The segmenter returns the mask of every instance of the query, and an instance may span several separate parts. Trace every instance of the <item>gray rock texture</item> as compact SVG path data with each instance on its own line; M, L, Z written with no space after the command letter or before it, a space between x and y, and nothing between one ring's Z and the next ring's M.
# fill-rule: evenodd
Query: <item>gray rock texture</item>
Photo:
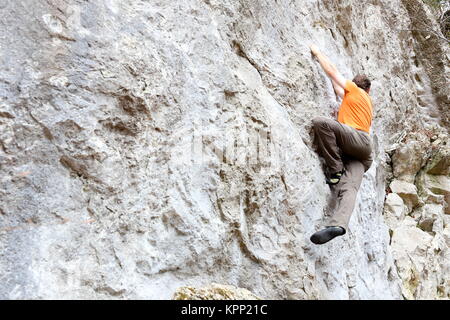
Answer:
M248 290L227 285L222 285L214 283L206 287L202 288L182 287L177 289L173 296L173 300L262 300L253 294Z
M243 288L264 299L393 299L450 298L448 187L448 126L449 122L448 47L433 33L440 29L420 0L327 1L251 0L104 0L0 1L0 299L171 299L179 286L203 287L216 283ZM309 241L310 235L321 227L331 194L312 143L311 121L314 116L333 116L339 104L329 81L309 52L308 44L315 42L347 78L366 72L373 81L374 120L371 135L375 147L373 167L365 174L347 235L317 247ZM386 190L393 178L416 189L415 201L406 207L402 194L391 196L385 207ZM433 32L417 31L417 21L427 22Z

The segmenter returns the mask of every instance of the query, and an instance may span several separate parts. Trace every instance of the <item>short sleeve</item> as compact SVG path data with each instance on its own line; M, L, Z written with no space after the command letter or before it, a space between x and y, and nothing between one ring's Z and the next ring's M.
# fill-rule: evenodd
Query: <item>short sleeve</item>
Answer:
M345 93L346 93L354 91L358 89L357 85L353 82L350 80L346 80L345 89L344 87Z

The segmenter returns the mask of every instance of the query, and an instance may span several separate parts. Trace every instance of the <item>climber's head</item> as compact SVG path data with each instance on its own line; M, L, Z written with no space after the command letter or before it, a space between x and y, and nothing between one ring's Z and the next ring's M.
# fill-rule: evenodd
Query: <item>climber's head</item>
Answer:
M366 91L367 92L369 92L371 84L371 82L366 75L356 75L352 81L359 87Z

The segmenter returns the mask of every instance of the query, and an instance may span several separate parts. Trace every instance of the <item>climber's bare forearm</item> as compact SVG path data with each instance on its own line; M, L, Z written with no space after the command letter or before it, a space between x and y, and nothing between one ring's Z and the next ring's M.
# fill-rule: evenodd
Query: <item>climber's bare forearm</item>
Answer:
M328 57L321 53L315 45L311 45L310 48L312 53L317 59L322 68L330 79L333 81L333 86L336 86L335 85L339 87L343 90L344 89L346 80L345 79L339 72L335 66L328 58ZM340 93L337 92L339 95Z
M327 76L331 78L334 73L337 73L337 69L336 68L326 56L320 52L317 52L316 55L315 55L321 66L327 75Z

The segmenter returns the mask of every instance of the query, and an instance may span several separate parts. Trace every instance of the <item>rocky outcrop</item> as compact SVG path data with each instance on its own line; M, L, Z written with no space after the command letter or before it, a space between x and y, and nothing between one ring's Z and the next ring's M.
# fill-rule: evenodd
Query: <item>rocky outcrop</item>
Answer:
M170 299L178 287L201 287L214 282L249 290L257 296L269 299L357 299L448 298L448 216L448 153L438 151L448 139L448 85L448 50L430 33L413 31L416 18L431 19L421 1L413 1L419 12L406 1L285 1L209 0L167 1L115 0L83 1L0 1L0 66L0 299ZM331 84L309 52L309 43L316 43L348 79L357 73L367 73L373 81L371 92L375 108L371 137L374 145L374 163L365 175L347 234L325 245L313 246L308 237L321 226L330 198L320 161L312 144L311 121L314 116L331 116L338 105ZM408 186L396 196L389 193L385 207L386 188L394 185Z
M450 179L448 170L449 152L448 136L443 132L438 140L435 135L429 141L416 139L419 135L410 135L406 142L394 152L393 160L394 176L398 177L390 185L391 192L387 195L384 212L385 220L390 228L392 252L399 275L402 280L402 295L408 299L447 299L450 295L450 284L448 276L450 269L450 232L449 198L450 190ZM404 166L403 160L406 154L410 154L411 163L422 163L418 166L412 165L408 167ZM400 167L404 169L395 170ZM400 159L401 163L396 163Z
M176 300L261 300L261 299L247 290L242 288L237 288L233 286L217 284L212 284L204 288L182 287L177 289L174 294L173 299Z

